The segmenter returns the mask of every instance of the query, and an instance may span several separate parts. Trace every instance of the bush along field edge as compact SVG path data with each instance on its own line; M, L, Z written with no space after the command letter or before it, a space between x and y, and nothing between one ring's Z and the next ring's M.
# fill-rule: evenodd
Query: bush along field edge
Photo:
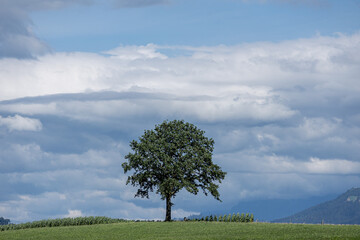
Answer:
M4 225L0 226L0 231L25 229L30 228L55 227L66 226L94 225L97 224L109 224L114 223L125 222L128 220L120 219L116 219L102 216L98 216L94 217L90 216L88 217L65 218L52 219L36 221L24 223L16 224L12 224Z
M0 231L15 230L33 228L51 227L72 226L90 225L101 224L108 224L124 222L154 222L154 220L129 220L112 218L101 216L91 216L87 217L63 218L43 220L16 224L0 225ZM199 218L195 218L191 219L184 218L185 221L193 221L216 222L237 222L246 223L254 221L254 214L245 213L240 214L238 213L236 214L212 215ZM159 219L158 222L162 222Z
M213 222L211 221L218 222L239 222L243 223L254 222L254 215L249 213L243 214L245 213L238 213L236 214L235 213L231 214L217 215L212 215L208 216L189 219L184 218L186 219L183 220L190 221L206 221Z

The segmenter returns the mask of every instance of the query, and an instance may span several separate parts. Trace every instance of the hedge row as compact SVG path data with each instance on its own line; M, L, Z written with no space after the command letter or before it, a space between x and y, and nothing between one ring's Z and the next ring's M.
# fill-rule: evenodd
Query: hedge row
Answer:
M32 228L50 227L69 226L89 225L100 224L106 224L124 222L129 222L129 220L119 219L114 219L107 217L98 216L96 217L91 216L89 217L66 218L58 219L52 219L37 221L18 224L0 225L0 231L13 230ZM217 215L212 215L200 218L195 218L189 221L209 221L230 222L253 222L254 218L253 214L246 213L246 214L242 213L241 216L238 212L237 214L228 214L216 216ZM135 222L140 221L139 219Z
M14 230L32 228L50 227L69 226L89 225L100 224L105 224L123 222L127 221L128 220L118 219L114 219L106 217L99 216L95 217L92 216L88 217L67 218L57 219L52 219L37 221L18 224L14 224L4 225L0 226L0 231L10 230Z
M238 212L237 214L233 213L234 214L228 214L222 215L216 216L218 215L212 215L199 218L195 218L190 220L191 221L209 221L228 222L253 222L254 220L254 216L253 214L245 213L247 214L242 213L241 216Z

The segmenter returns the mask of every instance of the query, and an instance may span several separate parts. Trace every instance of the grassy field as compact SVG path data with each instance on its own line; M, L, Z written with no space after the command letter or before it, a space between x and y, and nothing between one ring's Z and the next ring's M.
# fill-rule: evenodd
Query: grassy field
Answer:
M4 231L0 233L0 240L16 240L49 240L68 239L95 240L122 239L126 240L137 239L220 239L318 239L360 239L360 226L318 225L292 224L254 223L234 223L212 222L128 222L124 223L106 224L84 226L80 226L44 228Z

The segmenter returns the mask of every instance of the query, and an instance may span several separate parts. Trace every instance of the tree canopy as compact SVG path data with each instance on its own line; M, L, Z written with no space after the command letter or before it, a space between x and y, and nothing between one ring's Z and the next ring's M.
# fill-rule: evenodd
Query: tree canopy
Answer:
M10 220L8 219L6 219L2 217L0 217L0 225L6 225L10 223Z
M212 162L212 153L214 149L214 140L205 136L205 132L199 129L195 126L182 120L175 120L173 121L164 121L161 125L156 125L154 130L145 130L144 134L140 137L138 141L131 141L130 146L133 151L126 155L127 162L122 164L125 174L129 171L133 170L132 175L128 177L127 183L139 188L134 197L149 197L149 192L156 190L156 193L161 195L161 199L166 200L166 214L165 221L171 221L171 206L173 205L171 201L181 189L185 188L189 192L196 195L201 189L207 196L209 192L215 199L220 200L220 195L218 191L219 186L216 181L220 183L225 177L226 173L222 171L220 167Z

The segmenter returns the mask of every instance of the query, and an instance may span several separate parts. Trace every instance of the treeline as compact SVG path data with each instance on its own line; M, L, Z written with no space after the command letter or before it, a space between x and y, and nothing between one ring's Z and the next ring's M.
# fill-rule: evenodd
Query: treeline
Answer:
M216 215L212 215L208 216L189 219L188 221L205 221L232 222L253 222L254 220L254 216L253 214L245 213L247 214L241 213L243 214L236 213L238 214L233 213L233 214Z
M120 219L114 219L106 217L99 216L95 217L91 216L89 217L66 218L58 219L52 219L37 221L18 224L14 224L4 225L0 226L0 231L13 230L32 228L50 227L71 226L87 225L104 224L117 223L121 222L125 222L128 220Z
M8 225L10 223L10 219L6 219L2 217L0 217L0 225Z
M0 225L0 231L13 230L25 229L32 228L53 227L70 226L91 225L100 224L107 224L125 222L130 222L149 221L153 222L155 220L135 220L115 219L107 217L101 216L90 216L88 217L66 218L51 219L17 224ZM199 218L187 219L185 221L207 221L211 222L215 221L222 222L254 222L254 215L248 213L246 214L242 213L241 216L238 212L237 214L232 214L218 215L212 215ZM0 220L9 223L11 220L0 217Z

